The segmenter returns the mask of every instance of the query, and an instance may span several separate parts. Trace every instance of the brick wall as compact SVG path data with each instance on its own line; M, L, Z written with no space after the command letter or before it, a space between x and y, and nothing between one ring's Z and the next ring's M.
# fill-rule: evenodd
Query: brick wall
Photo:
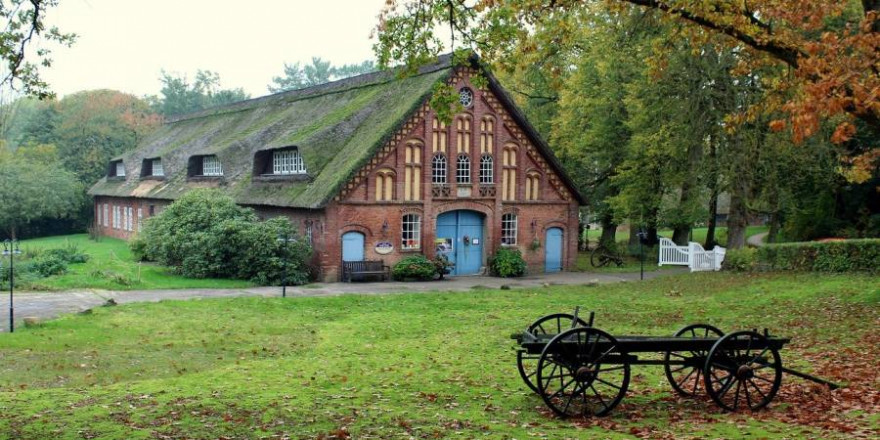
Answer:
M138 214L140 209L141 218L145 219L160 212L171 201L154 199L144 199L129 197L117 197L97 196L94 200L94 214L95 222L98 232L102 235L126 240L136 235L139 229ZM130 222L131 228L127 228L126 207L131 209L132 218ZM114 209L119 209L119 224L114 225ZM107 214L105 218L105 205Z

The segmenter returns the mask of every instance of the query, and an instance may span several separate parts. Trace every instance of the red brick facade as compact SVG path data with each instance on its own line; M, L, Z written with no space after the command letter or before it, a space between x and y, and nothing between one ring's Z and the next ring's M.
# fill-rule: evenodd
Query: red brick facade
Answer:
M501 217L508 213L515 214L517 222L516 247L520 249L533 273L544 271L545 255L544 242L548 228L559 228L563 231L562 268L570 268L574 263L577 249L578 201L549 162L495 96L489 91L479 89L469 82L470 69L461 69L451 81L457 89L467 87L473 91L473 104L444 127L427 105L421 107L376 155L325 208L314 210L253 206L261 217L287 215L302 234L311 229L312 241L325 281L338 280L342 255L342 235L351 231L361 232L365 238L365 259L380 259L391 265L405 256L421 253L433 258L437 216L443 213L456 210L476 211L484 216L482 264L501 245ZM168 201L127 198L95 197L96 219L100 219L102 234L125 239L136 232L138 210L147 218L151 205L156 214ZM421 222L421 247L415 250L401 250L403 215L417 214ZM131 232L124 227L112 227L114 206L132 208L135 218ZM435 185L432 180L432 160L436 154L443 154L447 159L446 185ZM457 184L457 162L466 156L470 163L469 183ZM491 184L480 170L482 159L491 156ZM393 251L381 255L374 250L377 242L392 242ZM108 204L109 220L104 222L103 205Z

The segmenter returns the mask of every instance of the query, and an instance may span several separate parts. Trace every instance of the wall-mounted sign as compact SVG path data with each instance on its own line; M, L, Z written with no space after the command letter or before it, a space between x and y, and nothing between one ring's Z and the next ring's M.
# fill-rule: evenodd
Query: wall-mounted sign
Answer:
M435 241L435 251L438 253L449 253L453 251L453 240L450 238L436 238Z
M384 241L376 243L375 248L375 252L381 255L388 254L392 252L394 248L391 242Z

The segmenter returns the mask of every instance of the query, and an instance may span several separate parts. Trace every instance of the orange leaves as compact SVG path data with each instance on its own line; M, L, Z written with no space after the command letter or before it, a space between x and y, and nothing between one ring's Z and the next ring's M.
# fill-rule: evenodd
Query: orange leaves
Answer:
M852 123L848 122L844 122L839 124L832 137L831 141L836 144L840 144L846 142L852 138L856 132L856 127Z
M785 130L787 126L787 122L784 120L773 120L769 125L771 130L775 132L780 132Z

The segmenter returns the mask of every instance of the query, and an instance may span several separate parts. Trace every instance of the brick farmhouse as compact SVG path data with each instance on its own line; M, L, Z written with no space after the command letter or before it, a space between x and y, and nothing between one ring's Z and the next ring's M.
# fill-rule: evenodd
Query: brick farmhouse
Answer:
M394 72L373 73L314 87L257 98L172 119L138 145L135 150L110 161L106 176L91 188L98 231L104 235L126 239L135 235L145 220L191 189L208 187L226 190L239 204L251 207L262 217L287 216L302 236L313 244L324 280L338 280L342 261L383 260L388 266L407 256L422 253L430 258L442 251L456 264L453 276L485 272L488 257L501 246L520 248L532 273L569 269L574 263L577 249L578 209L583 200L552 153L495 78L475 57L467 65L455 66L447 55L413 75L401 77ZM427 104L437 84L447 83L458 91L463 109L446 125Z

